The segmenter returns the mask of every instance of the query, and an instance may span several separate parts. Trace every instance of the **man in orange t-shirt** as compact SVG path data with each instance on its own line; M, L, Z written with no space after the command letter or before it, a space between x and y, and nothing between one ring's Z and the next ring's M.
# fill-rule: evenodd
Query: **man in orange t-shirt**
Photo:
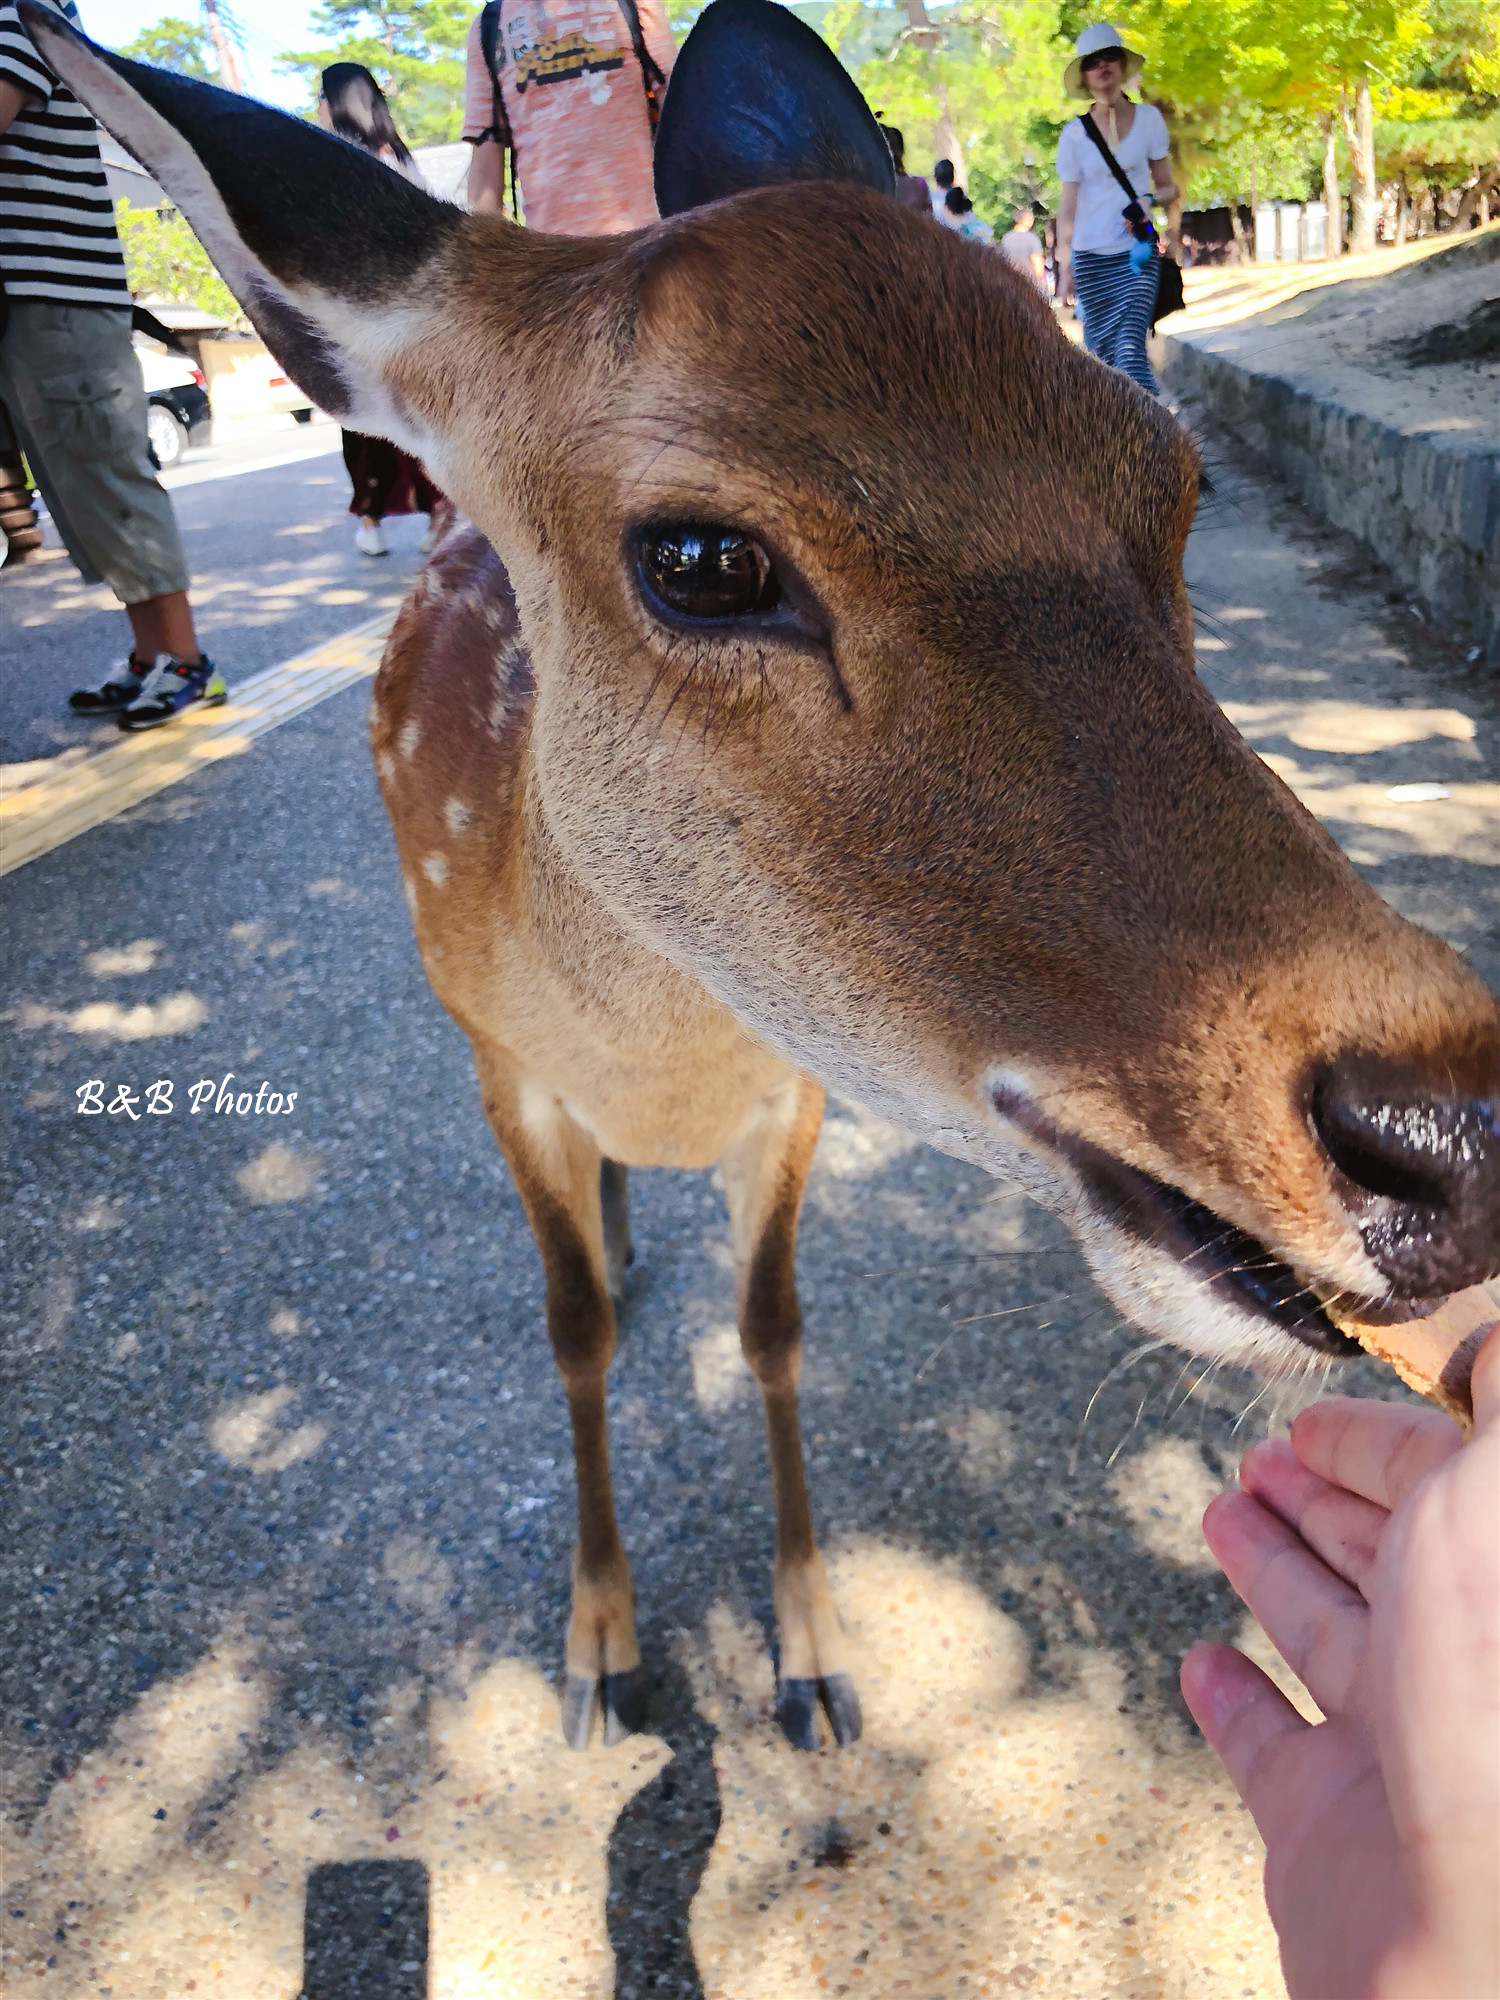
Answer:
M630 231L657 220L652 178L653 123L647 96L648 79L659 98L676 52L661 0L637 0L640 34L654 77L643 74L622 0L501 0L494 47L503 116L498 134L494 86L484 50L480 15L469 28L463 137L474 146L468 185L470 203L478 210L501 208L507 124L526 225L552 234L587 235Z

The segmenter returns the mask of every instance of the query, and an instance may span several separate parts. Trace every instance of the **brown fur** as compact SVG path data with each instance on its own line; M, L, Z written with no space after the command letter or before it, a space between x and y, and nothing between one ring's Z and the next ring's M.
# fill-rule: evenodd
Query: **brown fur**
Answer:
M791 1271L795 1220L822 1101L800 1071L849 1088L953 1151L1021 1173L1069 1213L1054 1161L1030 1162L990 1108L995 1073L1022 1074L1047 1118L1226 1215L1314 1277L1357 1285L1369 1267L1306 1119L1309 1077L1345 1050L1401 1057L1477 1095L1497 1081L1495 1003L1446 946L1397 918L1233 730L1196 679L1180 560L1196 502L1196 455L1170 417L1062 339L1035 293L995 260L854 188L755 192L635 237L562 245L474 219L447 263L431 333L386 373L443 446L433 470L503 552L510 580L477 534L451 539L408 600L377 686L373 739L425 962L438 994L475 1041L490 1115L537 1228L569 1402L599 1409L612 1332L599 1219L598 1163L727 1165L745 1349L764 1391L778 1503L778 1605L788 1674L838 1674L840 1644L812 1534L794 1413L800 1326ZM686 515L754 533L829 635L827 644L672 635L634 592L626 548L634 523ZM574 1672L628 1656L628 1575L609 1514L601 1415L580 1429L583 1541L614 1595L569 1654ZM1084 1231L1097 1270L1139 1311L1123 1252ZM561 1322L572 1312L589 1329L572 1361Z

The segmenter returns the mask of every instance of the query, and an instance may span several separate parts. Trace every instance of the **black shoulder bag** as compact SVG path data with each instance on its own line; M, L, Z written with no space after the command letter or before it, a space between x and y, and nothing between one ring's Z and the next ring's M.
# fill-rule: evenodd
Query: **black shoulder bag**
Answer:
M1185 301L1181 268L1165 251L1145 206L1090 115L1084 113L1079 121L1129 200L1123 212L1135 240L1152 244L1157 262L1157 287L1151 322L1153 330L1160 319L1183 308Z
M480 14L480 45L492 84L492 123L473 143L482 144L491 140L502 147L506 160L504 181L508 189L507 204L512 215L517 214L515 141L503 103L499 41L502 0L487 0ZM651 135L654 143L667 81L665 74L646 48L636 0L617 0L641 74Z

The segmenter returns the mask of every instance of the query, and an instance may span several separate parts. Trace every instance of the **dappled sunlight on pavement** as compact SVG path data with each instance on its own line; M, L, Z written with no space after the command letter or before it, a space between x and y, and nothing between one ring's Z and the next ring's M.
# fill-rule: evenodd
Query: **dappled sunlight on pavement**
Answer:
M865 1738L853 1749L806 1758L787 1748L768 1723L772 1672L760 1633L719 1606L688 1660L699 1700L718 1731L714 1752L725 1818L692 1914L694 1950L708 2000L816 2000L825 1993L934 1996L1030 1991L1088 1996L1279 1994L1276 1952L1259 1894L1260 1844L1214 1759L1182 1733L1162 1746L1120 1713L1121 1670L1084 1632L1090 1620L1080 1599L1073 1610L1073 1685L1065 1694L1028 1694L1028 1645L1021 1627L950 1566L897 1547L859 1541L843 1549L833 1567L864 1709Z
M189 1991L235 2000L292 2000L302 1985L303 1905L308 1872L326 1863L419 1857L431 1877L431 2000L600 2000L612 1990L612 1961L604 1921L607 1841L618 1811L669 1759L664 1746L648 1736L577 1758L557 1741L557 1700L536 1667L507 1659L469 1677L456 1661L447 1688L428 1697L410 1685L388 1689L372 1752L356 1770L316 1724L268 1769L249 1747L264 1721L268 1695L252 1641L232 1635L186 1676L152 1689L51 1794L27 1837L0 1834L9 1921L0 1935L0 1983L8 1996L70 1995L100 1987L119 2000L172 2000Z
M723 1819L691 1911L691 1940L707 2000L806 2000L841 1992L922 1999L1021 1992L1116 1996L1277 1995L1275 1953L1259 1895L1260 1846L1212 1757L1175 1725L1161 1738L1121 1712L1122 1678L1081 1597L1053 1584L1070 1684L1060 1693L1029 1690L1029 1639L955 1564L869 1538L844 1545L832 1565L865 1711L865 1738L855 1747L808 1756L789 1749L772 1722L773 1673L763 1631L721 1602L677 1645L700 1711L710 1725ZM555 1692L533 1663L448 1652L426 1681L401 1677L372 1699L371 1746L355 1760L315 1714L271 1763L259 1754L271 1691L258 1646L241 1624L187 1674L149 1689L49 1795L29 1831L3 1837L9 1917L0 1964L7 1994L38 1996L107 1988L115 2000L157 2000L191 1991L243 2000L292 2000L301 1985L304 1889L312 1868L364 1860L420 1861L430 1882L430 2000L602 2000L615 1989L605 1914L610 1834L623 1808L671 1759L651 1735L577 1756L560 1745ZM440 1618L444 1569L411 1537L387 1551L386 1572L407 1606Z
M1402 914L1451 938L1492 985L1500 982L1500 787L1496 780L1496 723L1493 688L1467 649L1416 617L1396 592L1350 605L1347 584L1385 581L1339 538L1315 527L1288 501L1268 502L1234 462L1211 464L1215 487L1189 545L1185 572L1197 619L1200 672L1232 722Z

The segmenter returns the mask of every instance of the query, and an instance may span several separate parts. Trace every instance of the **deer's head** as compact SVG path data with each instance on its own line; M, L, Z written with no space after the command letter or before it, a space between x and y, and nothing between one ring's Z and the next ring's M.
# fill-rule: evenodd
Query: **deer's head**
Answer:
M888 200L889 165L867 111L821 43L764 0L717 0L678 62L656 155L663 223L632 237L565 242L435 203L353 148L261 106L106 55L25 0L21 10L49 62L179 203L281 362L325 410L416 452L494 542L514 581L537 681L528 778L545 828L587 894L800 1065L990 1169L1011 1173L1070 1222L1107 1290L1141 1323L1202 1352L1285 1363L1340 1344L1303 1281L1373 1299L1438 1296L1500 1269L1500 1026L1494 1001L1445 945L1396 917L1236 734L1196 679L1180 563L1199 481L1195 451L1172 419L1127 381L1069 345L1023 278Z

